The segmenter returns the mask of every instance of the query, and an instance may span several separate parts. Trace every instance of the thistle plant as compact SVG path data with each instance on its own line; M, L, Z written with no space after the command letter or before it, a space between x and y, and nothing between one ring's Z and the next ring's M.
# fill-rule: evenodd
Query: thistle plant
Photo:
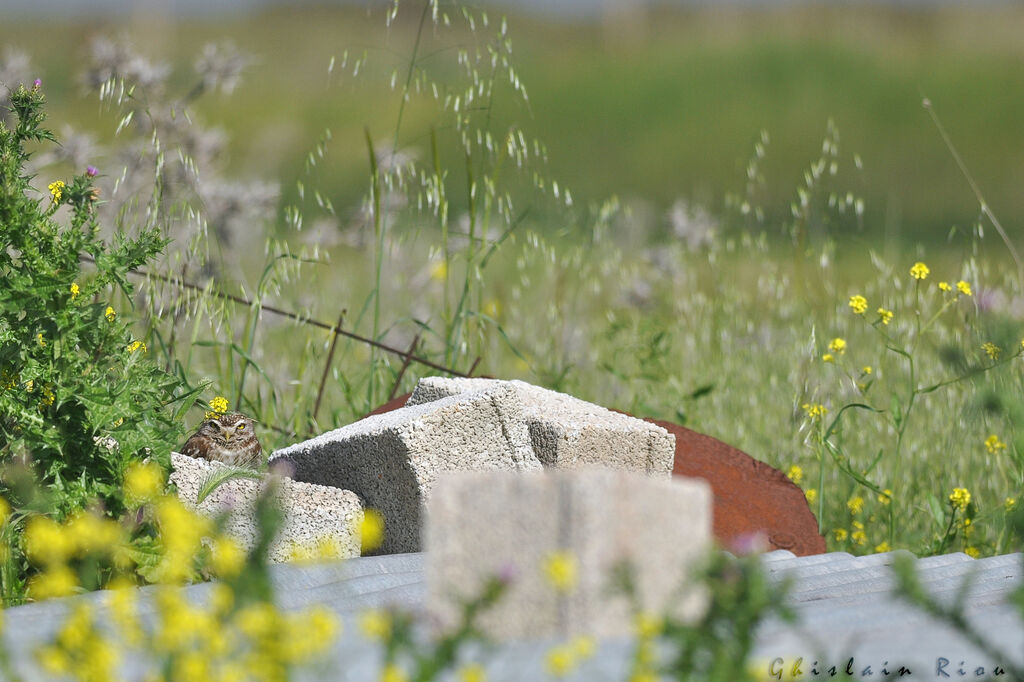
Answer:
M191 403L182 383L158 368L123 313L111 305L115 291L129 297L134 290L128 276L132 270L156 258L167 242L157 229L144 227L131 234L121 231L108 241L100 235L93 182L97 172L91 166L70 179L50 178L45 191L37 190L25 169L35 149L57 142L45 125L44 96L40 81L28 88L21 86L10 95L14 124L0 124L0 276L0 457L3 467L0 492L13 509L6 532L12 548L3 571L3 595L6 602L18 601L32 566L25 562L20 529L41 519L63 520L92 507L100 518L115 518L127 509L121 486L130 463L148 458L167 469L171 450L180 436L180 415ZM86 256L93 266L81 264Z

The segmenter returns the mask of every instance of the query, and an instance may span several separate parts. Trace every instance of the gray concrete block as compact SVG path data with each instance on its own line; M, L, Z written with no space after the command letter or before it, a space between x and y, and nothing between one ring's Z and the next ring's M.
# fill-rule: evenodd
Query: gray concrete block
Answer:
M359 526L362 522L363 512L357 495L350 491L280 478L277 498L284 513L283 525L269 552L271 562L285 562L297 555L309 554L326 545L337 549L337 558L359 557L360 550ZM257 526L252 512L255 501L267 480L237 479L224 483L200 503L196 502L200 487L211 473L226 468L224 464L172 453L173 470L170 479L177 487L179 498L192 509L212 519L228 511L230 515L225 530L246 549L253 548L257 539Z
M533 452L518 393L512 387L499 385L373 416L275 452L270 459L271 467L288 462L295 479L352 490L358 494L365 507L377 509L385 520L385 538L379 553L386 554L420 550L422 507L429 499L437 476L446 471L493 469L529 471L542 469Z
M568 469L594 465L665 476L671 476L675 453L675 437L662 427L576 398L517 380L508 381L485 379L427 377L420 380L406 405L418 405L453 395L503 385L512 386L517 392L522 402L534 452L545 466Z
M601 637L631 635L632 618L626 599L608 594L609 581L616 565L623 560L632 565L643 609L662 614L669 607L682 618L697 618L707 605L703 591L687 586L688 573L711 549L711 490L705 481L676 477L666 480L630 472L594 468L574 471L550 471L520 476L501 472L461 472L440 479L429 504L425 534L428 611L447 626L457 617L459 599L476 596L489 576L514 575L509 592L483 619L483 628L494 637L506 639L584 634ZM565 551L576 558L578 582L574 592L558 593L545 576L543 566L552 553ZM681 587L680 600L672 600Z

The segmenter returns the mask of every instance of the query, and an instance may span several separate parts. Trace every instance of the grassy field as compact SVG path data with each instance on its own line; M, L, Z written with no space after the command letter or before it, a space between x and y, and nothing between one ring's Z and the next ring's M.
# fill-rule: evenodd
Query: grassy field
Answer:
M167 88L188 91L187 67L204 42L228 36L258 60L234 96L206 95L194 107L198 118L227 130L227 175L281 181L279 211L236 243L208 244L214 255L238 250L239 270L214 270L216 286L332 323L345 308L345 327L405 349L421 333L423 356L464 371L480 356L477 373L527 380L630 412L676 420L735 445L801 480L833 548L863 553L901 547L924 553L966 549L988 554L1011 550L1005 520L1024 483L1021 383L1021 282L1009 250L986 223L984 236L971 230L979 206L920 103L930 97L996 212L1016 237L1024 215L1021 192L1024 94L1013 87L1020 75L1019 9L995 13L790 10L767 14L675 14L653 17L643 38L612 50L602 26L546 25L523 17L510 22L516 71L530 94L526 105L504 86L464 115L422 96L399 108L401 84L412 57L426 79L455 94L463 81L507 83L506 70L474 71L454 59L460 45L484 47L499 23L472 31L428 24L417 44L418 11L412 8L385 31L381 16L326 10L267 14L200 24L125 24L135 46L176 66ZM322 400L317 391L328 356L331 334L222 304L208 295L181 303L177 316L140 308L150 346L189 379L262 419L267 449L360 416L385 399L402 361L343 339L329 365ZM0 41L31 49L44 80L53 119L97 129L107 142L118 117L78 93L73 67L89 37L111 25L7 25L0 29ZM517 124L548 145L543 177L560 179L576 198L569 209L548 178L542 191L530 193L531 174L501 173L513 163L483 142L460 146L460 134L506 130ZM365 220L354 217L371 187L366 139L390 141L397 131L398 146L419 160L414 181L393 169L380 171L379 198L407 194L410 204ZM258 281L269 257L299 248L315 217L328 221L317 262ZM709 208L718 230L698 246L684 239L695 218L671 230L663 213L678 197ZM518 210L504 223L495 202L505 194L466 191L469 175L482 187L510 185ZM725 205L728 192L763 209L763 223L751 222ZM748 190L745 172L763 128L770 136ZM307 215L307 231L299 235L284 218L293 203ZM326 127L332 139L311 170L306 159ZM970 490L973 504L960 509L948 499L956 487ZM416 205L441 185L443 212ZM413 364L399 388L407 391L426 370ZM807 210L790 214L800 187L807 191ZM314 189L334 205L336 214L315 208ZM847 194L865 199L864 215L856 219ZM932 273L922 280L909 274L915 263L926 262ZM862 315L849 305L852 296L867 297ZM356 75L352 65L365 50L367 60ZM262 250L267 233L282 239Z
M530 94L529 107L518 106L499 91L494 108L548 144L551 174L570 187L582 206L613 195L650 202L656 216L680 196L719 211L726 193L743 191L744 169L762 128L771 135L765 162L764 205L772 222L787 219L796 184L819 150L830 117L841 134L840 153L849 169L844 182L866 199L865 231L874 238L940 243L952 225L967 227L978 217L977 204L920 104L929 96L997 213L1011 226L1024 223L1024 199L1017 180L1024 172L1024 133L1018 123L1024 114L1018 30L1024 20L1021 8L906 11L850 7L747 12L728 11L678 12L650 16L640 36L622 36L599 24L549 24L530 17L511 17L510 32L518 71ZM230 165L237 173L293 178L324 127L334 134L330 163L320 169L320 183L338 206L356 204L366 191L363 126L382 138L391 134L397 99L387 85L393 70L403 71L412 49L419 9L405 5L389 32L379 15L355 10L310 9L177 23L130 18L70 24L6 21L0 28L0 44L28 50L48 84L57 117L110 134L111 126L101 126L94 100L80 98L72 67L88 55L88 40L94 35L127 35L145 55L187 68L204 42L229 38L257 61L233 97L208 97L196 104L200 115L230 132ZM427 33L420 52L424 69L439 65L454 45L480 45L480 38L457 24L453 30ZM399 146L422 149L435 111L412 107ZM359 79L327 74L329 60L348 52L352 59L365 52L367 59ZM863 172L852 169L853 154L863 159Z

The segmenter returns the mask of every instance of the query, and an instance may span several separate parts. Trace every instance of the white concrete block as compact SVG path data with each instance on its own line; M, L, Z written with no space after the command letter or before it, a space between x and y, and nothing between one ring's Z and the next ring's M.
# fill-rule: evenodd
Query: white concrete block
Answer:
M631 636L631 612L625 598L611 596L607 587L616 564L626 560L632 565L643 609L664 614L678 588L682 596L672 611L681 618L697 619L707 606L703 591L686 587L688 574L711 548L711 491L705 481L676 477L666 480L632 472L594 469L516 475L503 472L465 472L449 474L439 480L428 506L425 536L428 611L447 626L457 618L459 600L476 596L489 576L513 575L509 593L482 617L485 631L501 640L585 634L597 637ZM575 558L578 581L572 592L559 593L544 576L545 561L556 552L566 552Z
M662 427L564 394L516 380L508 381L485 379L427 377L420 380L406 405L418 405L449 396L504 385L513 387L521 399L530 434L533 451L545 466L564 469L595 465L663 476L671 476L675 453L675 437Z
M541 469L541 464L533 453L518 393L512 387L499 385L373 416L275 452L269 461L272 467L286 461L293 469L295 479L352 490L357 494L365 507L377 509L385 520L385 538L379 554L419 551L423 505L429 500L437 475L449 471L491 469L527 471Z
M314 551L318 547L330 546L338 550L338 559L360 556L359 528L363 515L358 496L350 491L280 478L277 498L284 513L283 525L269 552L271 562L286 562L297 553ZM196 503L199 490L211 472L228 468L223 464L172 453L173 470L170 479L177 486L179 498L192 509L211 518L231 512L225 530L248 550L255 545L258 535L253 509L258 494L266 484L267 474L262 480L234 479L221 485L201 503Z

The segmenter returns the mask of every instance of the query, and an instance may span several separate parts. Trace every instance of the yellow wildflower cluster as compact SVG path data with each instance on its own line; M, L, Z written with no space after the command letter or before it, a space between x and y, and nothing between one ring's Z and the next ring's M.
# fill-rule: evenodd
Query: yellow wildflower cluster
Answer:
M116 521L85 512L77 512L62 525L47 516L34 516L25 524L24 541L25 552L28 560L43 569L29 580L28 595L35 599L45 599L69 595L79 588L78 577L67 565L69 561L93 556L100 557L112 557L117 566L127 566L129 560L126 552L124 531Z
M910 273L913 278L920 281L926 279L930 273L930 270L927 265L922 262L917 262L910 268Z
M113 323L116 318L116 312L111 306L107 306L105 310L104 315L108 322Z
M848 511L853 515L858 515L863 511L864 503L863 497L859 496L853 496L847 502Z
M834 338L829 344L828 349L834 353L843 354L845 353L847 345L845 340L841 338Z
M954 488L953 492L949 495L949 500L954 509L961 511L965 511L970 503L971 499L971 495L967 488Z
M1015 508L1017 504L1017 500L1011 497L1007 497L1004 502L1004 508L1006 512L1010 512Z
M868 307L867 299L861 295L855 295L850 297L849 301L849 305L855 314L864 314Z
M821 418L828 412L827 408L820 404L804 403L801 407L804 411L807 417L814 419Z
M990 359L994 361L998 359L1001 353L1002 349L998 346L991 342L987 342L981 346L981 347L985 352Z
M875 553L885 553L891 551L891 547L889 541L884 541L877 545L874 549Z
M66 185L62 180L58 180L48 184L48 189L51 195L52 202L56 204L62 199L63 191Z
M372 508L368 508L364 510L363 517L359 527L359 533L361 549L361 554L365 554L380 547L383 541L385 529L385 525L383 517L378 511Z
M852 541L859 546L864 546L867 542L867 537L864 528L864 523L857 521L853 521L851 524L854 529L850 536Z
M877 311L880 320L883 325L888 325L892 319L894 315L893 311L880 307Z
M833 536L836 542L845 542L848 537L848 531L843 528L837 528L833 530Z
M567 642L553 647L547 653L545 659L545 666L548 673L555 677L563 677L574 671L581 662L593 656L595 648L595 644L592 638L585 636L578 636Z
M805 498L809 504L814 504L817 500L818 493L816 488L812 488L805 491Z
M878 502L884 506L888 506L891 502L892 496L892 490L888 489L884 489L882 493L878 495Z
M991 434L985 441L985 446L989 453L995 454L1002 450L1006 449L1006 444L1000 440L996 434Z
M36 657L43 669L55 677L64 677L73 674L77 680L103 682L117 678L117 668L120 661L120 654L113 641L105 637L98 629L90 607L86 605L79 605L73 611L58 633L54 643L42 647L36 651Z
M798 465L793 464L789 469L787 476L793 483L798 485L801 483L803 476L803 472L802 468Z
M70 292L73 301L80 293L80 286L76 283L72 283L70 286Z
M214 418L218 418L227 412L229 407L229 402L224 396L217 396L209 402L210 410L206 411L204 418L207 419Z
M148 351L147 345L143 341L135 340L126 347L126 349L130 354L140 349L144 352Z
M549 554L543 563L543 572L547 582L558 592L570 592L575 589L578 579L578 560L572 553L565 551L556 551Z

